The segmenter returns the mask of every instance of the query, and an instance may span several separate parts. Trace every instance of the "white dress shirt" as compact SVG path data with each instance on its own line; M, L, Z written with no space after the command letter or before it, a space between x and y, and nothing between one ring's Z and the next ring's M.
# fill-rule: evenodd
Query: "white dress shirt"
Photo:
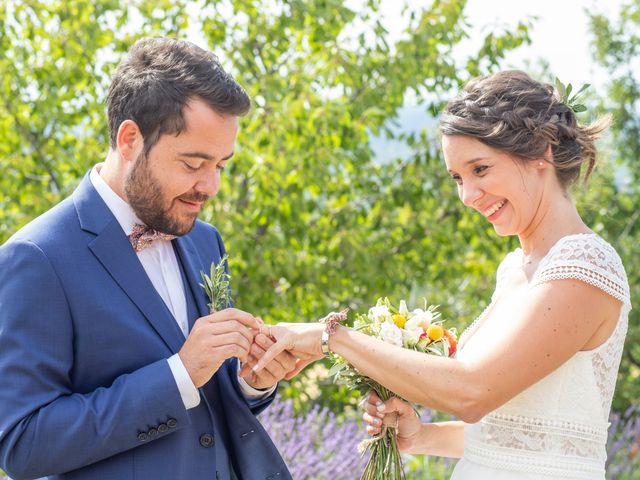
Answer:
M188 337L189 330L186 301L180 268L171 242L164 240L156 240L148 247L136 254L151 282L169 310L172 314L185 337ZM118 196L100 176L99 171L102 165L98 164L90 171L90 179L94 187L120 225L127 236L131 233L135 223L144 224L136 215L128 203ZM186 409L194 408L200 404L200 396L178 354L168 357L168 363L174 377ZM242 378L238 376L239 385L243 393L248 400L254 400L265 397L273 392L275 386L266 391L254 389Z

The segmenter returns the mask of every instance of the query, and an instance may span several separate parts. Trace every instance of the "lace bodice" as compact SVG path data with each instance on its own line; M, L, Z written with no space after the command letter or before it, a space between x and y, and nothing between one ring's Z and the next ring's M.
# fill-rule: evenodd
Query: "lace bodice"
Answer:
M529 284L530 288L541 283L561 279L578 279L596 287L622 302L619 319L611 336L597 348L577 353L559 368L465 430L465 458L472 462L496 469L540 475L544 478L568 478L584 480L604 480L608 418L627 328L628 315L631 308L628 283L623 266L615 250L596 234L580 234L565 237L559 240L540 263ZM522 263L522 251L518 249L507 256L498 268L496 288L491 304L498 298L503 281L511 268L519 268ZM464 342L481 324L491 306L462 334L460 341L462 345L459 356L465 358Z

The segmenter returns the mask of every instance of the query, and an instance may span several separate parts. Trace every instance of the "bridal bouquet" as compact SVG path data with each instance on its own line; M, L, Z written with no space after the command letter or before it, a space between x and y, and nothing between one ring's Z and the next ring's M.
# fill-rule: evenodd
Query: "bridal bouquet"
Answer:
M397 308L387 298L381 299L365 314L357 314L354 324L354 329L365 334L395 345L427 354L449 357L455 355L457 343L455 329L445 329L436 306L424 303L424 308L409 309L403 299ZM394 425L385 425L379 435L361 443L360 448L362 453L371 449L371 455L360 480L397 480L404 479L401 457L397 446L396 429ZM330 371L330 375L335 375L335 380L358 390L365 394L371 389L375 390L381 399L385 401L396 395L378 383L360 373L341 357L334 355L334 364Z

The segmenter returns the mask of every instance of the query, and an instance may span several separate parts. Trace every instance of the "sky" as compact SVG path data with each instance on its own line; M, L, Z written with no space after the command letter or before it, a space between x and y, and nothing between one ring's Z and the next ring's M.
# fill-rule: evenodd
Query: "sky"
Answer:
M465 15L472 28L469 32L469 39L462 44L459 52L463 58L475 51L486 34L497 27L503 29L516 26L518 22L536 16L530 34L532 42L509 53L501 64L503 68L518 68L531 72L530 64L536 66L541 58L549 63L549 70L565 84L572 83L575 88L587 83L594 85L595 91L603 91L600 87L608 81L605 73L591 58L588 12L604 14L609 17L615 17L621 6L622 0L595 1L591 0L468 0L465 10ZM381 7L387 28L392 36L400 34L406 23L398 6L399 2L413 9L432 4L432 0L381 0ZM400 130L418 129L431 121L422 108L409 105L399 111L398 121ZM379 159L393 158L410 153L407 145L374 137L371 144Z
M620 10L621 0L596 1L592 0L468 0L465 10L466 16L472 27L466 46L470 52L493 27L513 27L520 21L533 16L538 17L531 32L532 42L529 46L521 47L507 57L503 67L526 68L526 60L534 62L541 58L549 62L550 70L564 82L579 85L586 83L599 84L607 80L604 74L591 60L587 11L611 16ZM391 32L396 32L402 28L403 22L398 0L382 0L382 7ZM399 0L403 3L416 8L430 4L431 0Z

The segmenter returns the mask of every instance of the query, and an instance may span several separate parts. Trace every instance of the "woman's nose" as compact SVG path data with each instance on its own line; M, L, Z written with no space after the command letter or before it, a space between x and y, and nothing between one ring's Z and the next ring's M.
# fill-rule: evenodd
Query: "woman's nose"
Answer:
M477 200L481 198L482 194L482 191L475 182L466 182L459 186L459 195L461 200L465 206L472 207L476 205Z

